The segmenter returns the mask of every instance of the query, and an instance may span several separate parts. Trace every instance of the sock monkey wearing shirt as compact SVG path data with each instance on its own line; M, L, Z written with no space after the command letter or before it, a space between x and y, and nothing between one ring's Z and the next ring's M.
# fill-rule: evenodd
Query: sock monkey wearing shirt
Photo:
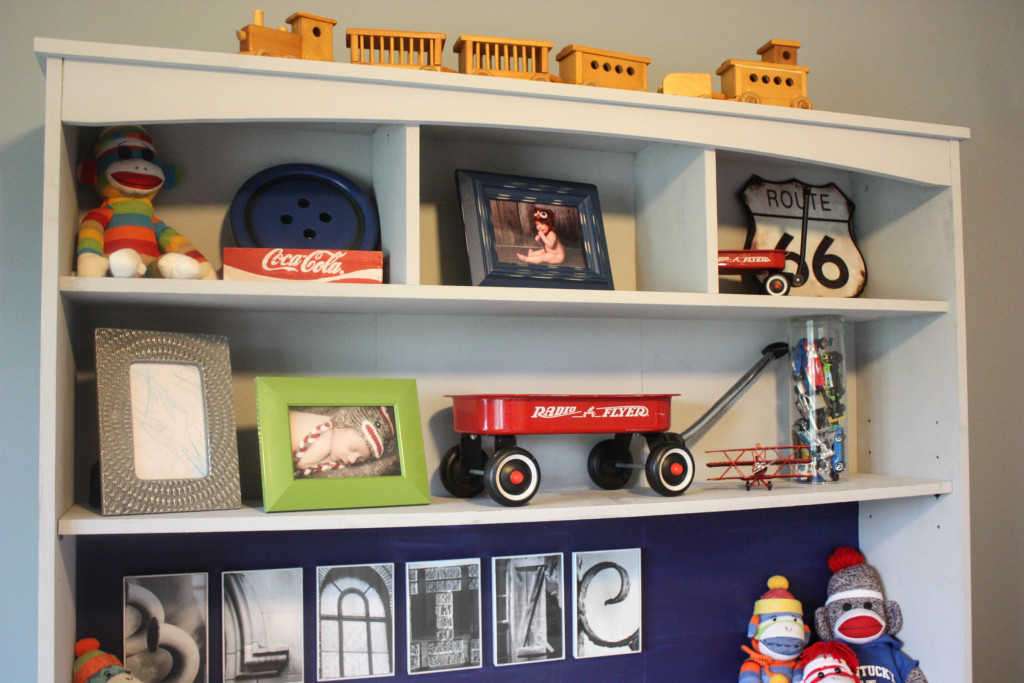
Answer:
M828 563L833 574L828 583L826 604L815 611L815 624L818 637L822 640L839 640L849 645L859 661L858 672L862 683L928 683L917 661L902 652L902 643L893 636L902 627L902 613L897 602L885 599L877 570L864 563L864 556L854 548L840 547L829 556Z
M216 279L214 268L190 242L155 216L152 201L161 188L172 188L177 182L177 170L158 159L155 147L148 133L140 126L115 126L102 132L93 149L94 158L82 162L78 168L79 181L94 186L103 201L101 206L88 212L79 227L76 254L76 272L81 277L104 277L108 272L115 277L156 277L182 279Z

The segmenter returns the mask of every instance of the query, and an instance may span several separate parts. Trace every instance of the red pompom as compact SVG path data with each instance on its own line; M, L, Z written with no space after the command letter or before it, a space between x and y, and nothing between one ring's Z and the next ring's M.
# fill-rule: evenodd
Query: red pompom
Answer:
M99 649L100 645L99 641L95 638L83 638L76 642L75 649L75 654L76 658L81 656L85 653Z
M857 549L843 546L836 549L828 558L828 565L833 574L845 568L865 563L864 562L865 558Z

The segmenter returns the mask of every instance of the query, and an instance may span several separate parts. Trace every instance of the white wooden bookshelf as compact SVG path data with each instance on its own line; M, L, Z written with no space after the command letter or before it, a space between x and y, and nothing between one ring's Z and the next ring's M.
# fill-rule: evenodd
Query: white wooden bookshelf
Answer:
M959 145L969 134L964 128L608 89L343 64L46 39L35 40L46 80L41 342L39 681L59 680L72 665L76 600L76 537L90 535L133 535L501 524L713 513L857 502L861 548L912 619L899 634L935 682L971 680L967 422ZM416 378L433 499L423 507L266 514L258 502L225 512L103 517L85 505L90 452L77 401L93 370L91 335L97 325L226 334L230 341L242 459L256 458L244 437L256 429L252 378L261 375ZM545 472L541 492L524 508L501 508L489 500L448 498L436 477L438 459L455 441L446 394L483 392L674 393L673 430L687 427L758 357L761 346L784 338L788 317L839 314L847 318L851 473L841 484L815 486L783 482L768 492L700 480L680 498L660 498L639 482L617 492L596 491L585 473L589 440L576 436L522 438ZM164 157L183 170L182 184L157 198L158 213L219 266L229 203L246 178L274 164L297 161L332 167L372 192L379 212L391 284L366 286L295 283L78 279L72 271L75 233L82 213L97 202L75 182L74 169L102 127L114 123L145 123ZM575 180L599 186L616 292L470 287L453 172L459 168ZM754 173L769 179L837 183L856 205L855 231L870 272L862 298L840 300L734 294L716 273L716 251L741 246L746 227L735 193ZM767 373L691 447L702 470L705 451L786 440L788 381L782 365ZM145 83L145 96L106 84Z

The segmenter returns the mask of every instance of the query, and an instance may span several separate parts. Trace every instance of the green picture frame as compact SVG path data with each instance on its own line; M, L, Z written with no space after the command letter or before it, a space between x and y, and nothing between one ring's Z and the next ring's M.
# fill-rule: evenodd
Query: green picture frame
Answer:
M269 512L417 505L430 503L430 497L416 382L411 379L367 379L308 377L256 377L255 383L264 511ZM319 407L322 415L329 408L360 410L381 409L390 443L386 450L397 450L397 454L381 456L382 449L365 461L332 471L310 474L300 468L293 432L294 416L306 411L306 407ZM378 474L379 466L396 456L399 472ZM333 423L325 422L330 427L315 439L329 432L335 434Z

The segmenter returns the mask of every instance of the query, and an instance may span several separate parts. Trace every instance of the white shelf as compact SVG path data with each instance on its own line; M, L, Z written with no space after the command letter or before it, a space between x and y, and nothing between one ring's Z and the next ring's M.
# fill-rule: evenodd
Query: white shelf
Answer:
M88 508L75 506L60 518L58 530L61 535L89 535L195 533L200 527L204 533L229 532L281 532L313 530L393 528L565 521L691 514L870 501L946 494L952 491L952 482L876 475L851 475L848 479L834 484L810 485L776 480L773 490L755 489L746 491L741 484L695 483L682 497L665 498L648 489L569 491L540 491L527 506L516 508L503 507L485 496L469 499L435 496L427 506L276 513L265 513L260 506L246 505L237 510L196 513L182 513L105 517Z
M131 548L132 537L178 533L283 532L530 523L739 512L857 502L859 543L914 621L899 633L909 650L953 681L969 680L970 629L967 418L959 143L970 135L964 128L695 98L468 75L37 38L35 48L46 73L40 387L40 629L39 680L54 680L71 666L76 616L77 537L116 536ZM815 486L777 480L774 490L745 490L739 482L696 483L679 498L664 498L641 486L612 492L594 489L580 461L593 445L579 435L522 436L545 470L545 483L526 507L505 508L482 496L467 500L445 497L435 476L429 506L267 514L258 505L231 511L104 517L82 505L91 461L88 408L93 327L130 326L224 334L230 338L240 459L252 467L258 459L253 376L411 377L417 380L427 469L433 474L445 449L458 442L450 416L452 393L673 393L674 430L694 420L748 367L757 348L786 336L786 319L806 315L843 315L848 322L849 475L840 483ZM81 279L71 275L78 221L96 200L76 183L74 170L102 125L143 122L188 183L159 197L158 213L218 266L231 201L245 179L269 166L296 160L336 168L374 195L393 285ZM460 203L452 179L457 168L589 182L598 188L617 290L469 287ZM753 175L841 185L856 207L854 231L869 272L863 298L837 299L718 293L737 283L716 274L715 251L739 246L748 227L736 193ZM764 374L701 438L705 449L787 437L788 371L778 367ZM146 82L146 98L129 89L98 92L112 82Z
M359 285L336 283L199 281L119 280L111 278L81 278L66 276L59 280L64 300L76 305L177 307L181 308L308 312L455 315L550 316L688 319L780 320L790 316L817 314L841 315L853 322L945 313L949 310L946 301L871 299L827 299L807 297L769 297L760 295L578 290L422 285Z

